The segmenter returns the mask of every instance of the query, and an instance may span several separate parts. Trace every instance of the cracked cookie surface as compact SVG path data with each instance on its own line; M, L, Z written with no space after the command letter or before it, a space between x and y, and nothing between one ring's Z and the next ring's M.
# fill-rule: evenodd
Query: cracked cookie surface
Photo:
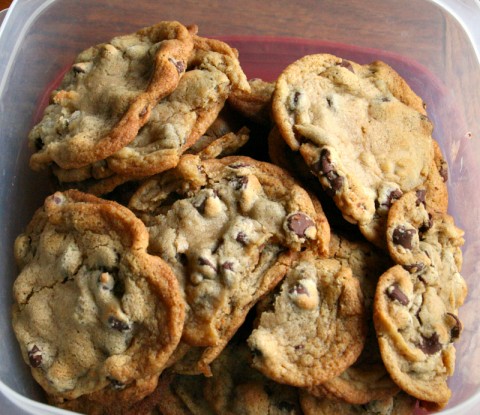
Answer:
M117 204L75 191L58 192L47 198L43 207L37 211L27 229L15 242L15 256L21 272L14 283L13 327L26 363L30 366L34 377L56 403L94 394L102 396L105 405L120 399L122 395L137 396L140 389L149 392L155 387L155 377L161 372L180 339L186 309L176 279L169 266L159 258L147 254L148 233L144 225L127 209Z

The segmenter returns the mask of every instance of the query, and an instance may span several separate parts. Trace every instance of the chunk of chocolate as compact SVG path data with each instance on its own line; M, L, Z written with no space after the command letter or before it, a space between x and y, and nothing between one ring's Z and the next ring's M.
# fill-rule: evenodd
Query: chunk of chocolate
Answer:
M424 353L428 355L432 355L436 353L442 349L442 345L439 340L439 337L437 333L433 333L432 336L428 337L422 336L422 341L419 345L419 347Z
M217 267L208 259L204 257L199 257L198 260L199 265L203 266L207 266L211 268L216 272L217 271Z
M248 237L244 232L240 231L237 235L235 239L237 240L235 241L242 243L240 244L247 245L248 243Z
M300 238L306 237L306 232L308 228L315 226L315 222L307 215L301 212L298 212L293 214L288 217L287 222L288 229L295 233Z
M31 367L36 368L40 366L42 362L43 359L41 350L36 345L32 345L34 346L28 351L28 356Z
M383 207L390 208L394 201L399 199L403 194L403 192L399 189L393 189L389 194L386 201L381 204Z
M320 158L317 162L312 165L313 172L322 177L326 178L330 186L325 190L332 196L336 194L342 187L344 183L344 178L338 174L333 165L331 161L331 154L329 150L323 149L320 154Z
M117 330L121 332L129 331L131 329L130 325L126 322L120 320L112 316L109 316L108 320L108 324L109 324L111 328Z
M457 316L452 313L447 313L447 315L453 319L454 323L454 324L450 330L450 337L452 342L458 340L460 336L463 327L461 322Z
M403 226L399 226L394 229L392 237L393 243L397 245L400 245L406 249L412 249L413 245L412 244L412 240L416 233L416 229L408 229Z
M416 202L416 206L418 206L421 204L426 205L426 190L424 189L420 189L416 191L417 200Z
M180 60L178 61L172 58L169 58L169 61L174 65L177 70L178 73L180 74L184 72L185 70L185 64L184 62Z
M353 73L354 73L354 71L353 67L350 62L350 61L343 59L339 65L341 67L343 67L347 69Z
M302 295L309 295L309 293L305 286L304 285L300 283L296 283L293 287L290 288L289 293L291 294Z
M396 301L405 306L409 304L409 300L406 294L405 294L397 283L393 283L390 287L387 288L386 293L389 298Z

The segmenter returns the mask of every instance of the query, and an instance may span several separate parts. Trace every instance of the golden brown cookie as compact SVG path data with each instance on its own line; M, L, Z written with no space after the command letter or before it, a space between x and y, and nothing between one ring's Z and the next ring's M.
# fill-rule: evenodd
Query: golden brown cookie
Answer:
M363 297L358 280L353 276L350 268L333 259L318 258L312 252L304 251L289 269L275 298L271 311L264 311L259 318L258 325L246 341L253 352L253 367L259 370L268 377L278 382L299 387L309 387L322 383L339 375L357 359L363 349L366 332L366 318Z
M434 146L432 136L432 125L426 116L422 101L393 69L381 62L361 65L327 54L305 56L287 67L277 79L272 104L273 116L284 139L293 150L299 151L309 168L318 178L323 187L331 196L346 219L358 225L366 237L379 246L384 246L383 224L389 207L398 196L425 183L429 177L434 158Z
M189 345L207 348L202 358L204 367L216 356L243 321L248 311L260 297L274 287L283 276L295 253L307 245L320 254L328 252L329 227L320 205L316 202L284 171L274 165L239 156L202 160L197 156L185 155L177 168L145 183L133 197L129 205L146 224L150 234L150 252L160 256L172 266L180 282L188 306L187 319L182 338Z
M123 399L139 399L156 387L156 379L180 341L185 313L185 307L177 281L170 267L160 258L147 254L148 233L143 223L127 209L115 203L76 191L58 192L47 198L43 207L37 211L26 231L15 240L15 256L21 272L14 284L13 326L25 361L31 368L32 374L55 403L86 396L106 405L116 401L121 404Z
M64 169L76 169L105 158L119 150L132 141L151 116L151 111L158 101L173 91L184 73L193 47L193 39L187 28L175 21L167 21L142 29L133 34L115 37L109 42L88 49L79 54L60 86L52 95L52 102L46 109L42 120L32 130L29 135L30 148L36 152L31 156L30 166L35 170L41 170L53 162Z

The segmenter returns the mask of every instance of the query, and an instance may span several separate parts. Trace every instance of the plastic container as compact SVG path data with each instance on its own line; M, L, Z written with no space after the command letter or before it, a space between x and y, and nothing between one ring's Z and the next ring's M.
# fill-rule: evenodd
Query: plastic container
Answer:
M49 191L45 179L29 170L26 137L45 102L46 93L79 52L89 46L162 20L178 20L185 24L197 23L202 35L220 37L239 49L241 62L248 76L273 80L287 64L308 53L329 52L364 63L379 58L392 65L426 101L429 114L435 125L435 137L440 143L449 164L450 211L459 226L466 230L463 274L469 285L469 297L459 313L465 328L461 339L457 344L456 374L449 381L454 394L444 414L473 414L480 405L480 335L478 314L480 310L480 284L475 280L479 270L480 244L480 196L477 183L480 176L480 61L480 2L476 0L411 0L399 2L395 0L308 0L292 5L289 0L258 2L254 0L213 0L199 3L195 0L160 2L156 0L81 0L16 0L10 8L0 29L0 227L0 268L2 277L0 281L0 414L63 414L67 412L40 403L42 395L21 358L10 324L11 288L17 271L12 256L13 240L24 228Z

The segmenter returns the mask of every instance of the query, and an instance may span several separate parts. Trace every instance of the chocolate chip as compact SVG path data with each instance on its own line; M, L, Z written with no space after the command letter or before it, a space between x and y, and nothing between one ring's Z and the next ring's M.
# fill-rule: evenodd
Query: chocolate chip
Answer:
M287 220L287 224L288 228L298 236L302 238L306 236L307 229L315 225L314 221L310 217L300 211L289 216Z
M302 344L300 344L293 347L295 348L293 349L298 350L303 350L305 346Z
M234 267L234 266L233 262L229 261L227 261L222 264L222 268L225 270L233 271Z
M353 67L349 61L347 60L342 60L339 65L341 67L343 67L347 69L353 73L354 73L354 71Z
M412 240L415 234L416 234L416 230L412 229L407 229L403 226L398 226L398 227L394 229L392 237L393 241L394 244L403 246L406 249L412 249Z
M326 97L326 99L328 107L332 107L333 105L333 101L331 97Z
M36 368L40 366L42 362L42 354L40 349L35 345L33 345L33 346L28 352L28 356L30 364L33 368Z
M386 201L383 203L381 205L387 208L390 208L394 201L399 199L403 194L403 192L399 189L394 189L396 190L392 190L389 194Z
M112 316L109 316L108 320L108 324L109 324L111 328L117 330L121 332L129 331L131 329L130 325L126 322L120 320Z
M338 191L342 188L344 182L344 178L338 174L335 170L333 165L331 161L331 154L329 150L323 149L320 154L320 158L317 162L312 165L312 170L317 174L326 178L329 183L329 188L325 190L332 196Z
M442 345L439 340L439 337L437 333L433 333L431 337L428 337L422 336L423 341L422 342L419 346L419 347L425 354L430 355L431 355L436 353L442 349Z
M303 294L308 296L309 294L308 290L305 287L305 286L300 283L296 283L291 289L290 287L289 294L303 295L301 294Z
M207 266L211 268L216 272L217 270L216 266L208 259L204 257L199 257L198 260L199 265L203 266Z
M181 61L174 60L173 58L169 58L169 60L176 68L179 74L185 71L185 64L184 62L180 60Z
M299 98L301 94L300 92L296 91L294 95L293 100L294 104L298 104Z
M34 142L35 149L38 151L42 150L43 146L44 148L44 143L41 137L37 137Z
M248 167L250 165L244 162L237 162L229 165L230 168L235 169L239 169L244 167Z
M235 241L242 243L240 244L246 245L248 242L248 238L246 234L244 232L240 231L237 235L235 239L237 240Z
M416 202L416 206L418 206L421 204L426 205L426 190L424 189L420 189L416 191L416 195L417 199Z
M246 176L241 176L233 179L230 182L235 190L240 190L243 188L245 188L248 182L248 177Z
M429 213L428 215L428 220L420 227L419 232L422 234L428 231L433 225L433 220L431 215Z
M462 330L462 324L458 317L452 313L447 313L447 315L453 318L455 322L454 326L451 328L450 333L450 337L452 342L458 339Z
M405 294L397 283L394 283L386 289L386 293L389 298L397 301L401 304L405 306L409 304L409 300L406 294Z

